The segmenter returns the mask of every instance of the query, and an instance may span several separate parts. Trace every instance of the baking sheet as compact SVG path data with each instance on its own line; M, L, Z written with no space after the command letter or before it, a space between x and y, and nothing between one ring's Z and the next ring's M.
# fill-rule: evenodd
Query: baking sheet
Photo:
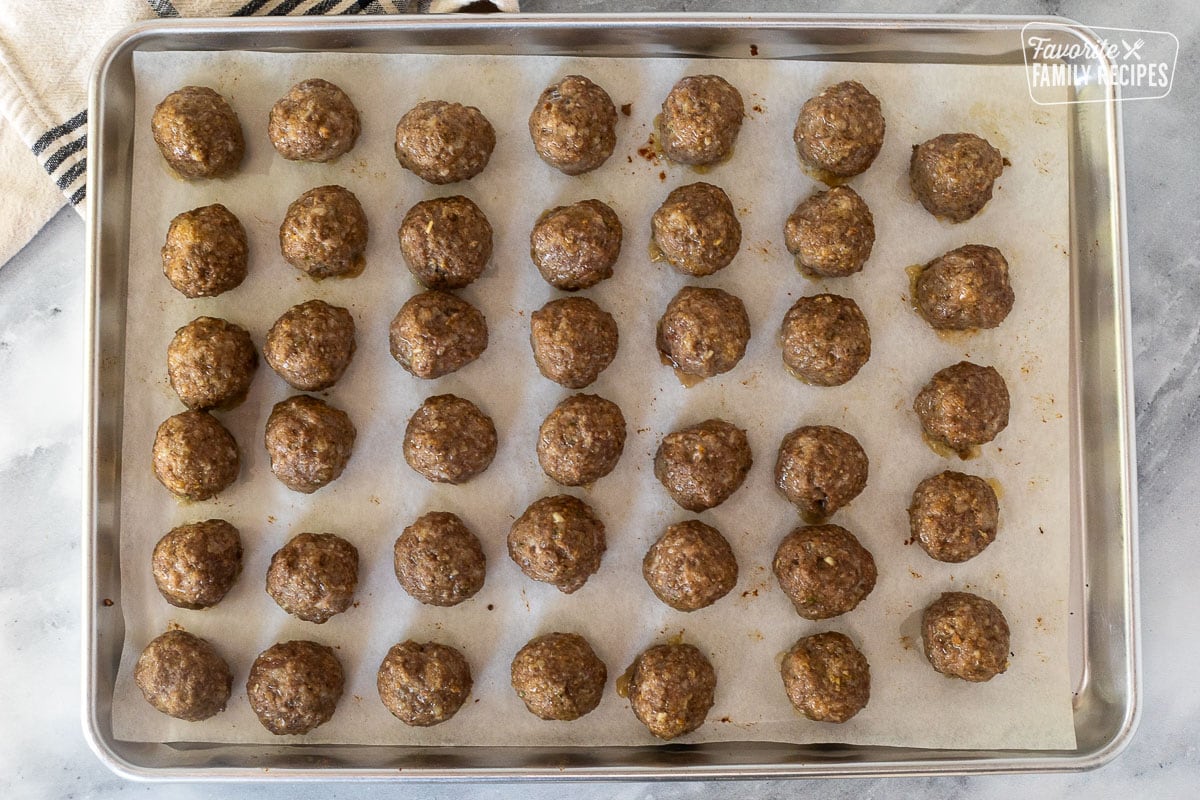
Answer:
M307 637L336 647L347 673L347 690L332 721L295 742L586 746L654 743L612 683L644 647L679 636L703 649L718 671L717 699L705 726L678 741L758 740L971 748L1069 748L1075 746L1067 658L1068 526L1068 205L1065 113L1031 105L1021 68L799 62L229 53L136 53L137 94L124 417L121 558L126 639L113 704L115 737L141 741L278 742L259 725L245 701L244 680L254 655L277 641ZM599 572L573 596L528 580L507 557L504 539L512 519L536 498L561 491L539 470L533 445L540 420L568 391L539 377L528 350L528 315L558 293L542 282L528 258L528 231L542 209L590 197L612 204L625 226L625 244L614 278L586 292L617 318L623 343L614 363L589 390L618 402L630 426L625 453L614 473L575 494L590 502L608 526L609 548ZM263 364L245 404L219 416L240 443L244 462L238 484L212 502L180 504L157 484L148 465L157 423L182 409L166 382L164 350L175 328L204 313L245 325L259 344L280 312L313 296L350 308L358 326L358 353L342 381L323 396L350 414L360 433L354 456L341 479L310 497L288 492L272 475L260 441L270 405L295 393ZM769 571L774 548L799 519L771 484L774 453L783 434L800 424L835 424L858 436L872 462L864 493L834 518L873 551L880 573L875 591L850 615L818 623L797 617ZM861 80L881 98L889 126L883 150L872 169L850 182L874 209L878 242L865 270L852 278L813 282L798 275L782 243L782 223L797 201L821 187L799 169L789 135L800 104L823 86L849 77ZM486 276L461 293L487 315L492 343L480 361L435 382L418 381L398 367L387 352L387 323L417 286L402 265L395 233L406 209L420 199L461 193L477 201L496 228L495 255ZM736 370L688 389L657 359L653 326L671 296L690 281L648 258L649 217L671 188L702 178L730 193L743 225L743 248L730 268L696 283L724 288L745 300L755 335ZM744 487L722 506L697 516L727 535L742 567L737 588L711 608L685 615L658 602L640 577L641 557L667 524L691 516L674 505L652 475L652 457L662 433L717 415L747 428L756 461ZM940 339L910 310L906 268L968 242L996 244L1009 258L1017 302L1001 329L969 337ZM1010 427L973 462L943 459L924 446L910 402L933 371L964 358L996 366L1010 383ZM600 171L572 179L537 161L524 126L529 107L545 85L576 71L594 78L633 113L618 120L618 150ZM234 179L193 184L173 178L155 151L147 123L156 101L185 83L209 84L231 100L247 133L247 159ZM718 72L743 90L748 114L732 160L703 174L642 156L660 102L678 77ZM775 333L786 309L798 297L824 290L855 297L873 327L873 358L850 384L835 389L803 386L782 370ZM966 565L939 565L907 540L906 502L919 479L948 467L981 474L1001 486L1001 530L997 543ZM480 537L489 562L487 584L475 598L450 610L423 606L403 593L391 571L391 544L406 524L435 508L457 512ZM287 266L278 253L277 228L288 203L309 187L336 182L356 191L372 225L366 270L357 278L314 283ZM226 712L200 724L171 720L145 704L131 679L132 665L144 644L172 624L213 640L234 669L234 692ZM399 167L391 150L395 121L414 103L432 97L477 105L497 127L498 145L487 171L468 183L432 188ZM544 723L527 712L507 683L510 658L526 640L554 629L585 634L609 668L609 687L599 709L574 723ZM445 391L469 397L494 417L501 439L497 458L486 473L462 487L432 486L406 467L399 449L405 421L426 396ZM954 129L984 134L1011 160L993 200L977 218L954 227L925 214L906 187L910 145ZM357 606L320 627L288 617L262 590L270 555L302 530L337 532L359 547L362 569ZM920 609L949 589L969 589L994 599L1010 619L1013 655L1009 672L982 686L944 678L927 666L920 648ZM148 566L153 543L172 526L208 517L224 517L241 529L246 552L244 576L217 608L199 612L171 608L156 593ZM225 203L247 225L252 271L243 286L219 298L186 300L162 279L157 251L174 214L212 201ZM388 646L409 637L452 643L472 662L473 697L452 721L429 729L409 729L392 718L376 697L373 676ZM872 665L872 700L864 711L842 726L810 722L791 709L777 674L778 657L797 637L840 629L858 642ZM269 106L295 82L318 75L342 85L363 112L363 134L356 149L333 165L294 164L277 157L264 133Z

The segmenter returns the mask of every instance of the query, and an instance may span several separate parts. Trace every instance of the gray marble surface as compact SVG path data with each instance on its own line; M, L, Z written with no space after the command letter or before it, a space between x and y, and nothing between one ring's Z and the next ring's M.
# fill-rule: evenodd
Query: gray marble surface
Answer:
M759 782L745 785L681 783L559 786L407 787L405 795L418 798L487 797L539 800L568 792L581 798L697 798L723 795L869 797L916 795L941 798L1078 797L1194 797L1200 794L1200 694L1193 664L1200 660L1200 638L1195 610L1196 520L1200 518L1200 422L1195 411L1200 390L1200 262L1193 252L1200 237L1200 170L1197 166L1198 69L1196 45L1200 20L1189 0L1149 0L1136 4L1114 2L844 2L827 6L796 2L676 2L616 4L602 0L524 0L526 10L679 10L904 11L995 13L1057 13L1095 25L1167 29L1181 40L1176 82L1169 98L1124 108L1139 468L1145 709L1141 727L1127 751L1101 771L1071 775L809 782ZM165 786L125 782L108 772L88 750L80 731L80 414L83 271L83 225L72 211L64 211L0 273L0 374L7 388L0 397L0 527L7 547L0 559L0 716L0 798L128 796L299 798L396 795L396 788L383 785Z

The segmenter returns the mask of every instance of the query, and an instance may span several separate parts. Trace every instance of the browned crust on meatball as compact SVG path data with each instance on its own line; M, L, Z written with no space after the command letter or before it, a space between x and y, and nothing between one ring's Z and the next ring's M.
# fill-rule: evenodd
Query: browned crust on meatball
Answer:
M676 503L687 510L697 512L718 506L730 497L742 484L752 465L752 458L746 431L720 419L709 419L665 435L654 457L654 473Z
M548 302L530 316L530 341L536 365L543 376L567 388L580 389L592 384L602 371L608 367L615 357L619 343L618 329L612 315L602 309L591 299L580 297L567 297Z
M428 727L447 721L457 713L471 693L473 682L469 664L461 652L450 646L434 642L417 643L411 639L392 646L382 662L377 673L377 689L381 700L391 713L407 726Z
M351 150L356 142L361 130L359 113L348 95L338 86L319 77L299 82L274 104L269 114L268 135L277 152L288 161L329 162Z
M855 436L833 426L803 426L790 432L782 439L775 467L776 486L807 520L816 521L829 517L860 494L868 480L869 460Z
M147 701L160 712L181 720L196 721L207 719L224 710L231 692L232 674L228 665L208 641L182 630L169 630L151 641L139 656L134 669L134 681Z
M924 479L914 490L908 510L910 535L932 559L949 563L960 563L973 558L995 541L999 519L999 503L995 492L985 479L953 471L946 471Z
M177 330L167 349L167 368L170 385L185 406L193 410L224 409L237 405L246 397L258 364L258 354L247 330L223 319L200 316Z
M349 365L356 350L356 332L353 317L347 309L329 304L321 300L312 300L290 307L269 329L264 347L264 357L272 369L292 387L302 391L320 391L331 387L340 379Z
M570 75L542 91L528 121L528 129L536 151L543 161L568 175L577 175L596 169L606 161L615 148L617 114L613 101L605 90L584 76Z
M175 527L157 542L152 552L151 567L157 589L166 601L176 607L195 610L211 607L219 603L232 587L242 570L243 547L238 529L223 519L210 519Z
M556 632L533 638L517 652L511 664L510 679L512 687L530 712L544 720L572 721L590 713L599 705L607 678L607 670L586 639L578 634Z
M461 195L419 201L408 210L399 229L400 249L409 270L417 280L430 289L450 290L464 288L480 277L493 254L493 229L484 212L470 199Z
M646 553L642 565L643 577L654 593L663 602L676 610L689 612L710 606L730 592L736 584L738 573L736 558L728 542L718 530L696 520L689 520L669 526Z
M151 121L151 131L159 150L170 167L180 176L187 179L226 177L237 170L244 155L244 138L238 117L224 97L208 87L186 86L171 93L156 106Z
M475 360L487 349L489 338L487 322L482 312L466 301L446 292L431 290L412 296L402 307L390 324L389 341L391 355L404 369L418 378L433 379L452 373Z
M959 592L945 592L926 609L922 619L922 641L927 658L937 672L972 682L985 682L1007 670L1010 654L1010 630L1004 615L997 606L990 601L971 593Z
M566 486L579 486L589 484L609 474L615 467L621 456L626 438L626 423L618 405L596 395L576 394L562 401L547 416L540 427L537 445L538 460L544 472L559 484Z
M168 418L158 427L153 446L152 461L155 474L160 483L175 495L188 500L198 501L210 499L231 485L237 477L240 470L240 459L236 443L231 434L210 413L199 411L187 411Z
M870 671L868 661L848 637L838 632L826 632L799 639L785 655L780 669L786 693L794 707L808 718L815 721L843 723L852 718L867 705L870 697Z
M874 588L877 577L876 565L872 556L848 530L836 525L800 526L787 535L780 544L773 559L773 569L781 588L791 601L800 616L812 620L832 618L853 610Z
M587 504L569 495L558 495L539 499L530 505L512 525L507 540L509 556L531 580L552 584L565 594L570 594L582 587L590 576L597 571L606 548L605 526Z
M685 77L676 83L662 104L659 126L663 153L673 162L691 165L710 165L729 159L744 117L744 103L740 92L722 77L713 74Z
M429 397L408 420L403 445L404 457L409 466L428 480L437 483L462 484L486 470L495 456L498 440L493 421L473 403L458 396L448 394Z
M290 540L272 556L266 579L266 592L286 612L305 621L322 624L351 606L358 583L359 552L351 543L331 533L301 533Z
M716 673L708 659L695 647L689 644L667 644L651 647L638 656L632 667L629 685L629 699L635 715L658 739L670 740L695 730L703 724L715 700Z
M308 190L289 205L279 231L281 252L287 262L317 280L335 276L352 276L363 270L369 230L367 218L360 202L350 190L338 185L327 185Z
M1011 311L1014 301L1014 293L1009 281L1008 262L997 248L983 245L966 245L946 253L928 264L920 271L915 284L917 308L932 327L939 330L965 330L994 328L1000 325Z
M311 641L299 640L276 644L259 654L250 668L246 686L249 703L262 725L275 735L292 735L305 734L332 718L345 686L344 671L332 648Z
M575 291L591 287L613 275L613 268L619 256L623 239L623 229L618 217L611 207L595 198L564 206L558 206L542 213L530 232L530 250L531 258L543 278L554 287L567 291Z
M438 100L421 102L403 115L396 128L395 153L401 165L429 183L442 185L472 178L487 166L496 142L494 128L478 108Z
M288 488L302 493L310 494L340 477L352 454L357 431L345 412L313 397L298 395L276 404L268 418L264 440L273 473Z
M248 243L245 229L235 215L219 203L184 212L172 218L161 254L163 272L174 288L189 298L217 296L240 285L246 277L248 269Z
M657 325L657 346L660 353L681 373L699 378L706 378L731 371L743 357L751 335L748 315L741 299L720 289L685 286L672 298Z
M406 592L422 603L446 607L454 606L472 597L482 589L486 574L486 560L480 541L455 514L447 512L431 512L423 515L406 528L396 540L393 550L393 564L396 577Z
M938 371L920 391L914 402L914 409L928 438L941 443L962 454L966 454L971 447L992 441L1008 424L1010 400L1005 381L992 366L985 367L964 361Z
M858 81L846 81L828 87L818 95L809 99L802 107L793 134L797 152L802 161L815 168L843 177L858 175L870 167L880 151L886 127L879 100Z
M821 294L798 299L787 311L781 327L782 358L787 369L793 376L806 383L818 386L839 386L851 380L871 356L871 336L866 318L854 299L832 294Z
M874 218L867 204L855 190L847 186L840 186L815 194L800 202L786 221L784 231L786 248L794 257L799 270L811 277L844 277L861 271L871 254L875 240Z
M1003 172L1004 162L1000 152L983 138L969 133L941 134L919 145L914 145L910 163L910 180L912 188L922 204L930 213L953 222L962 222L975 216L992 197L994 182Z
M651 223L653 243L665 259L680 273L698 277L710 275L729 265L737 254L741 241L741 226L730 199L723 189L705 182L698 182L679 187L670 192L663 204L654 212Z

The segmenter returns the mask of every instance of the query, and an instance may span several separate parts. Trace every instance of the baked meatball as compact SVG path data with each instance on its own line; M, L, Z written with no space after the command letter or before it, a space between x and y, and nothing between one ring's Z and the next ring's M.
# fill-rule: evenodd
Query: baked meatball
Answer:
M351 606L358 583L359 552L351 543L331 533L301 533L290 540L272 556L266 579L266 592L284 611L305 621L322 624Z
M222 96L208 87L186 86L171 93L156 106L151 121L151 129L155 142L168 165L180 176L187 179L224 177L234 173L240 165L244 154L243 134L237 114Z
M432 289L448 290L464 288L480 277L493 254L493 229L483 211L466 196L457 195L418 202L407 211L399 230L400 249L408 268L414 277L425 286Z
M663 439L654 457L654 473L677 504L690 511L697 512L707 510L723 503L741 486L753 462L746 431L720 419L709 419L668 434Z
M404 724L416 727L428 727L444 722L454 716L470 694L473 684L469 663L456 648L434 642L417 643L411 639L392 646L380 665L377 675L377 689L384 706Z
M214 497L233 483L240 471L240 459L236 443L231 434L210 413L199 411L187 411L168 418L158 427L153 445L152 460L155 474L160 483L175 495L186 500L201 501Z
M689 612L710 606L732 590L738 578L738 565L730 544L716 529L696 520L688 520L670 526L646 553L642 565L643 577L654 593L662 602L679 611Z
M225 520L210 519L175 527L159 540L153 550L151 559L152 573L158 590L167 602L176 607L195 610L213 607L227 594L241 573L243 550L238 529Z
M811 277L844 277L861 271L872 251L875 239L875 232L873 216L867 204L855 190L847 186L839 186L810 196L800 203L786 221L784 231L785 243L801 272Z
M952 471L945 471L922 480L914 491L908 510L911 537L935 560L951 563L964 562L979 554L995 540L998 526L999 506L997 496L991 486L981 478Z
M785 655L781 665L781 673L786 693L793 706L808 718L815 721L842 723L853 717L867 705L870 695L870 671L868 661L848 637L838 632L826 632L799 639Z
M582 587L589 577L597 571L606 548L605 526L587 504L569 495L558 495L539 499L531 504L513 524L508 535L507 544L510 557L531 580L552 584L565 594L570 594Z
M662 104L659 126L663 153L673 162L692 165L710 165L729 159L742 124L744 105L740 92L726 80L716 75L701 75L683 78L676 83Z
M1010 400L1005 381L992 366L984 367L963 361L937 372L919 392L913 405L926 435L935 442L943 444L964 456L975 446L992 441L1008 424Z
M394 544L394 571L399 582L408 594L424 604L447 607L456 605L474 596L485 584L486 560L480 541L455 514L446 512L431 512L420 517L412 524L405 528Z
M357 433L347 414L319 399L304 395L297 395L274 405L267 422L264 440L273 473L290 490L311 494L339 477L350 459Z
M431 482L440 483L461 484L486 470L496 454L498 440L493 421L472 402L450 394L429 397L408 420L403 445L404 458L410 467Z
M352 316L347 309L329 304L321 300L311 300L291 307L274 323L267 334L264 350L265 359L272 369L292 387L302 391L318 391L330 388L341 378L351 361L356 349L355 324Z
M680 373L702 379L731 371L743 357L751 334L748 316L744 305L739 298L720 289L685 286L673 297L657 325L657 347L663 357Z
M391 323L389 331L390 350L393 357L405 370L419 378L434 379L454 372L478 358L488 346L488 328L484 315L470 303L452 294L438 290L430 290L411 297L401 308Z
M619 343L618 329L613 317L588 298L570 297L550 301L530 316L530 341L535 361L542 375L567 388L580 389L590 385L614 359Z
M669 740L690 732L702 725L714 702L717 675L710 662L697 648L689 644L667 644L652 647L640 654L632 666L628 691L630 703L636 717L659 739Z
M577 634L555 632L532 639L517 652L511 664L511 685L529 711L544 720L572 721L588 714L599 705L607 678L607 669L584 637Z
M245 229L235 215L221 204L213 204L181 213L172 219L161 254L163 273L175 289L190 298L217 296L240 285L246 277L248 268L248 244Z
M345 681L342 665L331 648L312 641L300 640L278 643L259 654L251 666L246 686L249 703L261 723L267 730L276 735L305 734L330 719L344 690Z
M147 701L157 710L174 718L191 721L208 719L224 709L231 693L232 675L229 666L208 641L182 630L174 629L166 632L152 640L140 654L134 669L134 681Z
M821 294L798 299L789 309L784 318L781 329L782 358L786 368L793 376L806 383L818 386L836 386L844 384L853 378L870 358L871 350L870 330L866 319L856 302L849 298L831 294Z
M995 604L972 593L958 592L945 592L925 610L922 619L922 640L926 655L934 669L946 675L973 682L984 682L1007 670L1010 653L1010 631L1004 615Z
M167 349L167 368L170 385L185 406L193 410L230 408L245 399L258 364L258 355L248 332L240 326L218 318L200 316L177 330Z
M682 274L699 277L710 275L729 265L737 254L741 241L741 227L730 199L723 189L705 182L698 182L679 187L670 192L661 206L654 212L651 222L652 242L664 259Z
M619 218L609 206L599 200L591 199L547 210L539 217L530 234L530 251L532 259L542 277L553 286L564 291L575 291L588 288L611 276L622 246L623 232Z
M781 588L791 601L800 616L812 620L832 618L853 610L874 588L877 576L876 566L872 556L848 530L836 525L799 526L786 536L780 544L773 559L773 569Z
M308 190L289 205L279 232L281 252L286 262L317 280L335 276L355 276L364 268L368 234L368 222L360 202L351 191L339 185L327 185Z
M596 169L606 161L615 148L617 112L612 99L604 89L583 76L569 75L542 92L528 120L529 132L537 154L546 163L568 175L577 175Z
M879 100L858 81L845 81L827 88L802 106L794 131L793 137L800 159L811 167L842 177L858 175L870 167L880 151L885 133L885 123Z
M816 522L827 518L858 496L865 486L868 478L869 461L857 438L833 426L804 426L789 432L781 442L775 467L776 486L808 521Z
M418 104L402 116L396 128L395 153L401 165L429 183L441 185L469 179L480 173L487 165L496 143L494 128L478 108L442 101L426 101Z
M316 78L305 80L295 85L273 105L269 115L268 135L277 152L284 158L291 161L328 162L351 150L354 146L361 131L359 114L352 101L340 87L323 79Z
M920 312L933 328L940 330L965 330L997 327L1007 317L1014 303L1014 293L1010 284L1008 262L997 248L983 245L967 245L946 253L923 267L915 282L915 299Z
M909 169L911 186L922 204L930 213L953 222L962 222L975 216L992 197L994 181L1001 175L1004 165L1001 153L986 140L970 133L941 134L913 148Z
M596 395L576 394L560 402L540 426L537 447L538 460L545 474L563 486L580 486L589 484L609 474L615 467L622 453L626 437L626 423L618 405Z

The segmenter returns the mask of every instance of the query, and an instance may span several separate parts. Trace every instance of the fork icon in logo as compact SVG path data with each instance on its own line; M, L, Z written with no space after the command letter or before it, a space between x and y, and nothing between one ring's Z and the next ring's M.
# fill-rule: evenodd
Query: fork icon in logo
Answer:
M1122 38L1121 43L1125 50L1123 58L1127 60L1131 57L1141 62L1142 56L1138 51L1144 46L1145 41L1139 38L1131 45Z

